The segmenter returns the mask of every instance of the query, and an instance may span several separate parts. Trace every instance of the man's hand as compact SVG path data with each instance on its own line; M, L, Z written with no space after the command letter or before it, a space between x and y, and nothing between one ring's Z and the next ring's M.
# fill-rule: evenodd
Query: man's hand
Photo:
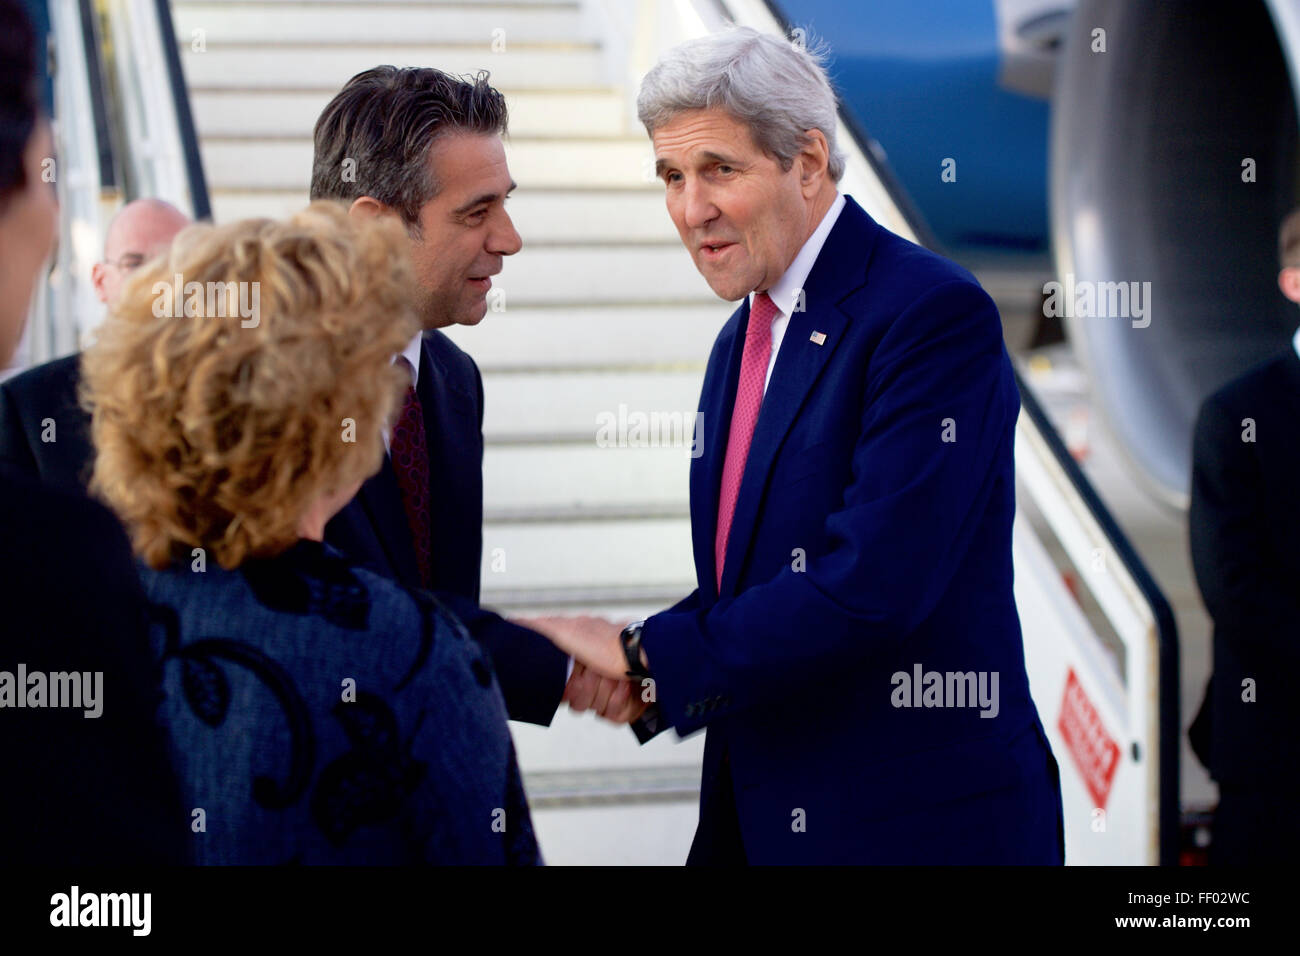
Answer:
M597 617L540 617L536 618L515 619L515 623L543 634L559 648L600 676L626 682L628 666L619 636L623 626Z
M594 709L600 717L615 723L631 723L638 719L649 705L641 700L640 687L627 680L619 680L603 677L588 669L580 662L575 661L573 672L566 687L562 700L568 702L572 710L579 712Z
M562 698L575 711L595 710L601 717L619 723L629 723L639 718L649 705L643 698L640 685L627 679L627 662L619 636L625 624L616 624L596 617L542 617L513 620L517 624L543 634L559 648L574 658L574 669Z

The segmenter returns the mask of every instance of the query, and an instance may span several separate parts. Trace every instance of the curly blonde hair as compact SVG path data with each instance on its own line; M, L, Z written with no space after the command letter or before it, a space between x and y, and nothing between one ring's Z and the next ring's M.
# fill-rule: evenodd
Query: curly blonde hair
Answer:
M82 399L92 414L92 439L97 451L91 487L123 520L138 554L155 569L189 557L193 548L202 548L228 570L249 558L273 556L297 541L300 518L319 497L338 493L377 471L384 456L383 438L410 378L391 361L419 330L412 304L417 299L404 234L396 220L357 222L335 203L318 202L284 222L258 218L223 226L195 225L180 233L167 253L136 271L82 359Z

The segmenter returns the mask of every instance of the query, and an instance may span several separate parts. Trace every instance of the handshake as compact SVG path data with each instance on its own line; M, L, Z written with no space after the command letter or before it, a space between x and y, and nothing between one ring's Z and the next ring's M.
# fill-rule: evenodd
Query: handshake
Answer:
M546 617L513 619L514 623L541 633L574 659L574 666L562 699L575 711L595 710L600 717L615 723L630 723L638 720L654 700L653 685L646 687L640 681L627 678L628 664L619 636L626 623L616 624L602 618L580 616L576 617Z

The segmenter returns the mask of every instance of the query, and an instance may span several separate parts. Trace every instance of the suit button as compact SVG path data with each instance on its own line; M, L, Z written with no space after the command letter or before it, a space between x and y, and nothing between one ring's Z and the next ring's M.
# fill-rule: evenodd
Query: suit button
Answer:
M491 686L492 680L491 672L483 660L477 658L472 661L471 668L476 679L480 685L486 688Z

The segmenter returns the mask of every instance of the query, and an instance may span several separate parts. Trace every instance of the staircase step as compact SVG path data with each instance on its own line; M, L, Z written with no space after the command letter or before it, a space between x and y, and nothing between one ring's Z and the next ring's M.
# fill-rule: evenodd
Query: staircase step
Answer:
M550 246L528 249L506 261L503 273L493 280L497 287L490 292L488 320L518 307L620 304L713 306L728 315L733 309L717 298L695 268L688 254L680 246L656 245L636 246L624 245L605 248Z
M538 440L564 440L596 446L598 439L609 441L611 453L638 439L638 424L648 440L676 447L685 457L690 446L692 432L689 422L694 420L703 379L703 370L650 372L589 372L484 374L485 403L484 438L510 443ZM702 422L706 444L713 423Z
M489 592L498 591L622 584L662 589L686 595L694 588L695 576L689 522L685 518L636 521L612 521L599 524L497 524L485 526L481 572L484 602L490 605Z
M651 447L602 448L591 442L557 446L487 446L484 458L484 497L487 522L508 524L516 515L549 513L556 520L574 519L586 520L597 514L608 520L619 510L626 517L683 517L688 502L690 458L685 448Z
M263 48L257 45L211 45L199 53L188 41L180 45L185 76L192 90L239 89L259 93L277 90L321 90L335 92L353 75L381 64L431 66L456 74L471 74L488 69L493 85L499 88L564 89L603 87L604 66L600 51L590 44L516 45L508 55L493 55L487 45L471 47L412 43L315 45L299 47L278 43Z
M455 10L437 6L381 3L317 5L287 2L232 3L225 1L177 4L174 19L178 41L188 44L200 29L210 50L231 42L273 42L281 46L286 38L295 43L338 42L384 44L399 36L403 41L448 43L475 42L494 55L509 53L516 42L593 40L579 4L552 5L483 5L463 3Z
M513 308L490 315L476 327L455 326L442 330L475 358L482 372L517 371L526 368L576 368L634 363L643 367L684 366L702 370L717 333L731 312L730 304L718 301L716 305L673 305L648 308L626 305ZM531 254L526 246L518 261Z
M250 93L240 90L208 90L195 92L191 98L199 136L258 136L311 138L317 118L337 91L337 88L303 91L267 91L256 96L257 109L249 109ZM542 93L526 90L504 90L509 112L509 130L514 137L542 135L556 137L625 136L626 101L621 94L611 91L555 91Z

